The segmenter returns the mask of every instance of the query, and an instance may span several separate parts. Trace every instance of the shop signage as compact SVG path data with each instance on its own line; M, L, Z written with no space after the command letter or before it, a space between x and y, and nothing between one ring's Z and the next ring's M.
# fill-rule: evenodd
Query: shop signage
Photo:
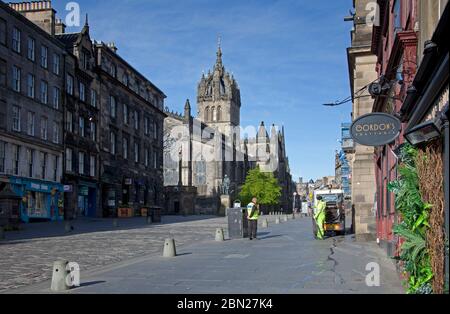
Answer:
M125 181L125 185L132 185L133 181L131 178L126 178Z
M65 193L69 193L73 192L73 186L71 185L64 185L64 191Z
M354 141L361 145L368 146L383 146L393 142L400 134L401 132L402 125L399 119L391 115L384 113L372 113L360 117L356 120L354 122L351 127L351 134Z
M88 196L89 194L89 188L86 186L80 186L79 190L79 194L83 196Z

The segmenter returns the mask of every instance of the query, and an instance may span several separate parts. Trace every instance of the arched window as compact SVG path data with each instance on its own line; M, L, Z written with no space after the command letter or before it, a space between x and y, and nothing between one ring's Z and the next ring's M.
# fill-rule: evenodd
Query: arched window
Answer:
M212 113L212 121L216 122L217 120L217 109L214 107L213 106Z
M209 121L210 113L209 115L210 110L209 107L206 107L204 115L204 119L205 121Z
M195 162L195 185L200 186L202 185L206 185L206 163L203 157L200 160Z
M220 105L217 110L217 121L221 121L222 117L222 109Z

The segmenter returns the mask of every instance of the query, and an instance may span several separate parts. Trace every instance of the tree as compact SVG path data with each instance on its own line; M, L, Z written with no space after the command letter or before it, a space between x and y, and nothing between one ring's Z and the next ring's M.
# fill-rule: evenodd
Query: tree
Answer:
M259 167L249 171L247 176L245 184L241 188L240 196L245 205L246 204L249 203L253 197L258 197L258 203L264 205L275 205L279 204L279 200L281 196L281 187L278 182L278 180L274 177L272 173L267 173L261 172Z

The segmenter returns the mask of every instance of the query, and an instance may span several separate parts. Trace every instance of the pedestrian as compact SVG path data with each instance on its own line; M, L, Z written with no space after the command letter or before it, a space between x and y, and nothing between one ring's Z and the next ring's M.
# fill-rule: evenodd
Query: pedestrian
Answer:
M257 202L257 198L253 196L252 202L248 204L247 209L247 214L249 230L249 240L254 240L252 239L258 240L257 235L257 229L259 216L260 214L259 205Z
M317 211L314 216L318 229L317 232L317 238L321 240L323 240L324 234L324 224L326 216L326 211L325 213L326 208L326 204L323 200L323 197L319 195L317 198L318 201L317 206Z

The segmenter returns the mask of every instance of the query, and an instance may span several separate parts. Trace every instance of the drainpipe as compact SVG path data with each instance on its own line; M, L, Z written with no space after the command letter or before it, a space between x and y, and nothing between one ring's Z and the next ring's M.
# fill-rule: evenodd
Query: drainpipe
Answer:
M66 122L67 99L67 88L66 84L67 80L67 58L68 58L66 53L64 53L63 57L62 84L62 105L63 111L62 109L63 115L62 124L62 141L63 146L62 163L61 177L61 181L63 185L66 183L66 143L66 126L67 120ZM63 190L63 201L64 199L63 205L64 221L70 220L68 218L65 193Z

